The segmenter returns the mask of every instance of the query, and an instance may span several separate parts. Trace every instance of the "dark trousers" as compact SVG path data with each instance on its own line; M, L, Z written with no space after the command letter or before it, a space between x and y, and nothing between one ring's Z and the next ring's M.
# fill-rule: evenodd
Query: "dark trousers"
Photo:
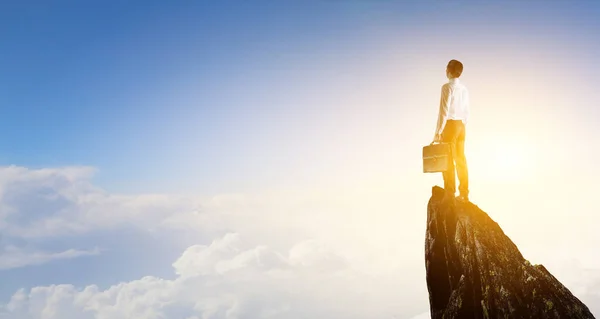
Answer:
M451 166L448 171L443 173L444 185L445 190L453 194L456 192L455 179L455 169L460 183L459 188L460 195L468 196L469 192L468 183L468 171L466 158L464 152L465 134L466 136L465 126L463 122L459 120L448 120L442 134L442 142L449 143L451 146L452 157Z

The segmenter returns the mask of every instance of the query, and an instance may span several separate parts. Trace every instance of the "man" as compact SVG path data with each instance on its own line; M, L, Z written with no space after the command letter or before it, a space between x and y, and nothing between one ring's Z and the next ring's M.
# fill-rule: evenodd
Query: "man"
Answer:
M455 182L455 168L460 182L459 189L460 194L458 199L468 201L469 190L468 185L468 174L467 163L464 151L465 137L466 133L465 129L469 114L469 94L467 88L458 80L463 70L463 64L456 60L450 60L446 69L446 75L449 81L442 86L441 95L440 106L434 142L441 142L450 144L452 152L452 160L449 170L443 173L444 185L444 189L454 197L456 191Z

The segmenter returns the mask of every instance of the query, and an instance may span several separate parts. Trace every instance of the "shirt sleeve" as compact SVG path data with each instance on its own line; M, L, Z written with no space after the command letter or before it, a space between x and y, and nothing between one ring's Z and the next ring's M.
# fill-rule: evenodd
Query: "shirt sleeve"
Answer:
M449 92L450 91L448 85L443 85L441 91L440 105L437 124L436 131L435 135L442 134L446 121L448 114L448 105L450 95Z

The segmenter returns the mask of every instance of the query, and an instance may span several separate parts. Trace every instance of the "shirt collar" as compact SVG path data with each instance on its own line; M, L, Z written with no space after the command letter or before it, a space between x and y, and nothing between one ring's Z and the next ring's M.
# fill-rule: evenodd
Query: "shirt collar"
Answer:
M459 78L451 78L450 80L449 78L449 83L458 84L459 82Z

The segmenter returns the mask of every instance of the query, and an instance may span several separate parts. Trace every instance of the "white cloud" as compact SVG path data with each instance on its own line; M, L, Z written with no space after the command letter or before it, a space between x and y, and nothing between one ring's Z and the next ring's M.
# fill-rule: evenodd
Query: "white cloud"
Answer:
M0 229L4 236L27 238L55 236L84 233L92 230L119 227L130 225L143 228L153 227L169 216L179 213L193 210L196 199L188 197L152 194L132 196L110 194L94 186L89 180L95 170L85 167L73 167L50 169L31 170L26 168L11 166L0 168Z
M4 270L32 265L39 265L53 260L66 259L70 259L85 256L96 255L100 253L100 249L86 250L79 250L71 249L60 252L53 253L36 251L30 251L17 248L13 246L6 246L0 253L0 270Z
M65 168L34 170L18 167L0 167L0 232L6 236L28 239L81 234L97 230L133 227L144 230L162 231L168 229L175 230L179 233L196 234L212 237L219 236L229 231L236 231L255 243L266 243L277 249L284 249L304 239L311 238L327 243L353 262L376 271L394 271L401 266L421 269L421 265L416 261L410 265L406 264L407 255L417 260L423 256L419 247L404 239L421 235L425 214L405 213L424 210L418 202L403 202L398 200L395 191L388 188L364 189L342 188L336 191L315 189L310 192L275 192L256 194L227 194L203 197L153 194L133 195L111 194L94 186L89 180L95 170L88 168ZM423 202L428 197L424 194Z
M18 319L33 318L53 319L88 318L108 319L131 318L147 319L160 318L342 318L391 318L406 311L407 305L399 301L398 296L390 292L390 285L399 284L398 277L377 278L352 268L343 258L323 245L312 241L297 244L284 255L266 246L247 247L238 234L228 234L209 245L190 246L173 264L177 277L172 280L150 277L115 285L103 290L94 285L79 289L70 285L57 285L21 290L14 294L9 303L3 308L5 317Z

